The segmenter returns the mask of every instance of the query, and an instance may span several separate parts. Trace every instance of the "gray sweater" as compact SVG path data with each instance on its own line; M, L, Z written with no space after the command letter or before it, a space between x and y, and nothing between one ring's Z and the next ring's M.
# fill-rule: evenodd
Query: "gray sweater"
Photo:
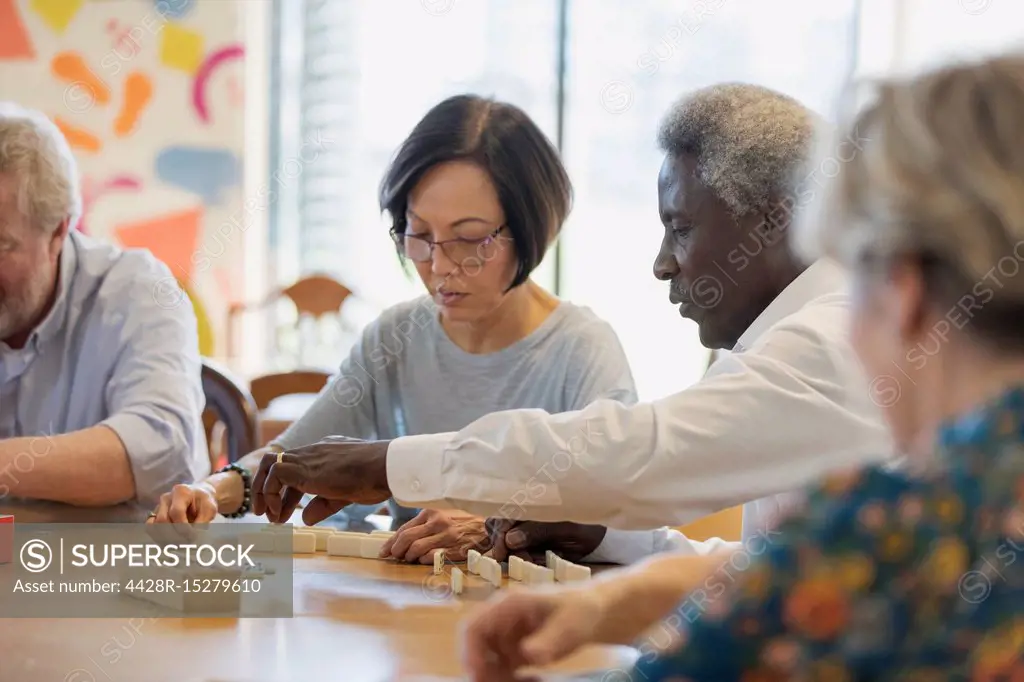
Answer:
M555 413L577 410L598 399L607 398L633 405L637 399L633 377L618 338L611 326L586 308L563 301L533 333L499 352L478 355L466 352L454 344L441 327L433 299L426 296L391 307L365 329L360 340L342 364L338 375L321 393L309 410L274 442L290 449L312 443L332 434L364 439L390 439L402 436L459 431L482 416L501 410L536 408Z

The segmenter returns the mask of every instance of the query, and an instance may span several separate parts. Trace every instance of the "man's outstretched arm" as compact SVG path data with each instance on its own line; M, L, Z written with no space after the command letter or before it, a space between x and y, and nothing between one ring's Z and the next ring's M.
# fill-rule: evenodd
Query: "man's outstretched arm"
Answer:
M626 406L613 401L598 401L580 411L552 415L539 410L515 410L486 415L458 433L406 437L390 442L387 452L387 481L391 492L402 505L460 509L479 515L541 521L574 521L630 530L684 524L736 504L800 488L831 470L887 459L891 444L854 362L803 327L773 330L771 341L755 351L731 355L716 365L716 371L691 388L657 402Z

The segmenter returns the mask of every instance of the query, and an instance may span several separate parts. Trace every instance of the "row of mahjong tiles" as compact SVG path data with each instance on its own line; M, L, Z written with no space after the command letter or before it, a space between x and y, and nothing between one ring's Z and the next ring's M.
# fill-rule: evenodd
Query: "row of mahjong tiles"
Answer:
M275 552L299 554L314 554L322 551L332 556L378 559L383 546L394 533L393 531L352 532L322 527L295 527L269 524L261 533L253 534L248 538L256 552ZM549 550L546 554L546 566L538 565L510 555L508 562L508 578L526 584L536 584L556 582L575 582L591 578L591 568L570 562ZM502 565L490 557L475 550L469 550L467 558L467 570L496 586L500 586L503 574ZM451 577L453 593L462 593L464 575L461 569L453 567ZM446 560L445 550L434 551L433 562L433 574L441 574Z

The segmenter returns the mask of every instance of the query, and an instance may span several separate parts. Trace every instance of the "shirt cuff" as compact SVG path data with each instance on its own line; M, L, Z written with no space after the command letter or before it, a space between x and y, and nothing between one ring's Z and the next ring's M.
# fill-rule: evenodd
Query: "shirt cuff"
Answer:
M445 452L456 433L443 433L401 437L391 441L387 449L386 466L388 484L394 499L403 506L442 509L453 507L445 498L443 475Z
M634 563L646 557L656 553L656 535L658 531L627 531L608 528L602 541L592 553L583 559L581 563L607 563L625 565Z
M609 563L627 565L635 563L651 555L669 552L694 556L705 556L713 553L738 550L743 548L743 543L726 541L716 538L705 541L691 540L677 530L666 527L648 531L627 531L609 528L601 544L589 555L582 560L583 563Z

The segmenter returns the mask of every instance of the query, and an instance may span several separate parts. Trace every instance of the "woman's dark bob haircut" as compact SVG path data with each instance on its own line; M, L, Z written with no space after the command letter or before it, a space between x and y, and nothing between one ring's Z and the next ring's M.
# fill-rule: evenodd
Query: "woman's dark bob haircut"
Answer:
M516 250L518 268L509 289L523 284L543 258L548 247L557 236L572 206L572 186L557 150L526 113L514 105L472 95L460 95L446 99L431 109L417 125L398 150L380 185L379 199L381 211L389 214L394 235L405 234L408 196L423 176L438 164L458 160L472 161L487 172L496 188Z

